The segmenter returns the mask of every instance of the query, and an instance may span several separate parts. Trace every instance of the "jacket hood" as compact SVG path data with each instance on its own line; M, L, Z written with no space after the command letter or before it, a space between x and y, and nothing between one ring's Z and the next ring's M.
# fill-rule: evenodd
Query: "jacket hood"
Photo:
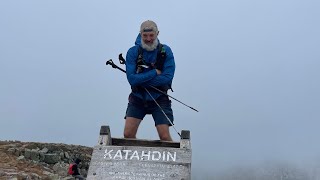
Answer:
M140 47L141 43L141 34L139 33L136 39L135 44L135 45L139 45Z

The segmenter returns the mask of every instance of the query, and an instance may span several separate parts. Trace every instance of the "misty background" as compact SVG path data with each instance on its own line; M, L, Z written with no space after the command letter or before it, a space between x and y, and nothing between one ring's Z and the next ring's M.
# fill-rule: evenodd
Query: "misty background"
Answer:
M133 45L141 23L146 20L153 20L159 25L159 41L170 46L175 56L176 70L173 85L174 92L169 94L200 111L197 113L174 101L172 106L174 113L176 130L190 130L193 155L192 161L193 177L203 177L235 167L235 174L252 172L249 168L259 166L268 166L273 163L305 169L312 174L320 173L320 145L319 141L320 113L320 52L320 10L320 1L312 0L263 0L259 1L247 0L151 1L95 1L71 0L67 1L15 0L2 0L0 7L0 140L11 140L64 143L91 146L96 145L101 125L110 125L112 137L123 137L124 117L128 96L131 90L124 73L105 65L106 60L112 59L118 65L118 54L123 53L125 58L127 50ZM158 139L152 116L147 116L140 126L137 137L143 139ZM179 135L171 127L171 133L175 141L179 141Z

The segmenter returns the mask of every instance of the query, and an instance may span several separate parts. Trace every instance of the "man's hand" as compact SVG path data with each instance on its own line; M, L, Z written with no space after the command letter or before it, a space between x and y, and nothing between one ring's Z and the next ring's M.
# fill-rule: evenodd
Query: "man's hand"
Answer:
M157 75L160 75L161 73L161 71L157 69L156 68Z

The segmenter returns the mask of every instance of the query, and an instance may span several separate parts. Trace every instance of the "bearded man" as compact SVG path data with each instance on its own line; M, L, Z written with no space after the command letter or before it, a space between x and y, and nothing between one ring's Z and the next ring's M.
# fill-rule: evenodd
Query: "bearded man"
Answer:
M129 102L127 108L125 118L126 119L124 131L124 138L136 138L137 131L140 124L146 114L151 114L154 120L155 124L160 140L167 141L172 141L169 129L169 127L173 125L173 114L171 106L171 102L167 96L151 87L149 86L155 87L166 93L171 87L171 85L174 75L175 67L174 56L169 46L160 43L158 39L159 31L155 22L148 20L141 24L140 31L134 46L129 49L126 56L126 72L127 78L132 90L128 98Z

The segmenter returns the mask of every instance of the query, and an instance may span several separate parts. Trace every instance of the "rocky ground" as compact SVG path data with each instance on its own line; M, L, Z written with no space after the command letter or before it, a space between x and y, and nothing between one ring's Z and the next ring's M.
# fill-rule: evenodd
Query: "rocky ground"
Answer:
M82 174L86 176L88 170L92 152L93 148L84 146L63 144L47 143L28 142L12 141L0 141L0 180L41 180L39 179L47 180L56 179L67 180L72 179L72 176L68 176L67 171L69 164L76 158L80 158L82 162L79 167Z

